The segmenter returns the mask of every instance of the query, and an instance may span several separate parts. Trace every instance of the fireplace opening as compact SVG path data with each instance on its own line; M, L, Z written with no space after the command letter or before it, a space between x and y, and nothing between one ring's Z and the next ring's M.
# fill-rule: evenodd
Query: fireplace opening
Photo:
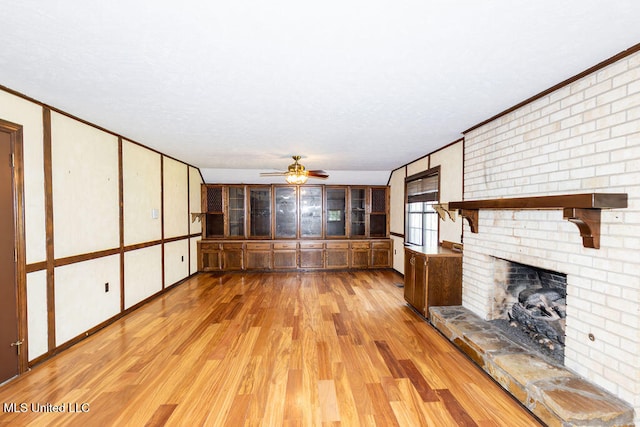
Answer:
M496 324L512 339L531 350L560 364L564 364L564 354L566 311L566 274L561 273L505 260L496 259L494 308L491 322Z

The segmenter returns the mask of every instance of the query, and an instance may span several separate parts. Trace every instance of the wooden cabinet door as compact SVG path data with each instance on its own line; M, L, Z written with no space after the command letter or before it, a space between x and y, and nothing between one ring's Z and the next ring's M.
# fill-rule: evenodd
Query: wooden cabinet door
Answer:
M326 222L325 229L326 238L345 238L347 234L346 219L346 202L347 198L346 187L327 187L325 191L326 195L326 200L325 205L326 209L325 218Z
M413 266L414 260L415 259L413 253L405 249L404 266L404 298L406 302L413 306L414 306L415 279L415 270Z
M322 214L323 206L322 199L323 189L319 186L309 186L305 185L300 187L299 204L299 232L301 238L322 238L323 234L323 227Z
M372 242L371 247L371 267L376 268L386 268L391 267L392 253L391 249L392 245L392 241L383 241L381 242Z
M223 202L224 198L223 187L219 185L211 185L203 184L201 188L201 193L202 199L201 201L202 211L205 215L203 217L204 222L203 227L203 239L224 237L224 206Z
M365 187L351 187L349 200L350 200L349 210L350 214L350 237L356 237L363 238L367 236L366 212L367 204L367 192Z
M293 242L289 243L282 243L278 242L273 244L273 269L297 269L297 243Z
M276 239L297 238L298 225L297 221L298 215L297 190L297 186L276 186L274 190L274 227Z
M244 258L243 243L224 243L223 246L223 260L222 258L223 268L225 271L240 270L244 269Z
M299 267L307 269L317 269L324 268L324 244L321 242L300 242L299 263Z
M218 271L222 269L221 255L222 251L219 243L209 243L200 241L198 242L199 250L199 254L198 267L199 271Z
M254 186L249 188L249 238L262 238L266 239L271 238L271 186Z
M427 258L425 255L420 254L416 254L414 260L414 306L423 316L428 317L427 287L431 284L427 280L428 268L429 268Z
M325 254L326 262L326 268L335 269L343 269L349 267L349 242L327 242L326 245L326 250Z
M427 306L441 306L460 305L462 302L462 288L461 284L462 268L462 261L461 257L434 257L429 260L428 273L428 295Z
M227 189L227 206L226 237L233 238L245 238L246 205L245 198L245 186L229 186Z
M387 237L388 225L388 218L387 214L388 210L388 192L386 187L372 187L371 189L369 223L369 237Z
M254 269L267 270L272 268L272 251L270 243L247 243L245 254L245 263L246 269Z
M370 246L369 241L363 241L361 242L351 242L351 268L369 268Z

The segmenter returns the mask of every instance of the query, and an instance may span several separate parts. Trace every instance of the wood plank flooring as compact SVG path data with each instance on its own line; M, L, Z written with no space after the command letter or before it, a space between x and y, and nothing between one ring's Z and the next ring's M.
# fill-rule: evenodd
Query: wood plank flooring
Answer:
M505 392L404 303L402 289L394 286L402 277L391 271L377 271L203 275L194 277L24 375L0 387L0 425L23 426L58 425L99 426L361 426L535 426L539 423ZM15 412L7 412L15 402Z

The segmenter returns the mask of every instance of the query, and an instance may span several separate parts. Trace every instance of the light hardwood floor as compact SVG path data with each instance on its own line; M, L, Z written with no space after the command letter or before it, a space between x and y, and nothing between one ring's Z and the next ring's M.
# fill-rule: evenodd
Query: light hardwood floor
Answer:
M391 270L328 273L204 274L194 277L24 375L0 387L0 425L156 426L165 425L188 426L374 425L383 426L539 426L535 419L436 331L404 304L402 289L394 285L403 279ZM26 404L28 412L6 413L7 403ZM42 410L65 404L63 413L31 411L40 404Z

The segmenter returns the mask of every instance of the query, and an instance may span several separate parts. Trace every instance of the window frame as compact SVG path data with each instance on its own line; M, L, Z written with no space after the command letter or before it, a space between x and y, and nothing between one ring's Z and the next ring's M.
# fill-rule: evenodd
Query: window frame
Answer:
M440 195L440 166L436 166L425 171L409 176L405 178L405 233L404 244L423 246L426 244L434 244L433 239L427 238L428 234L433 234L433 230L424 228L429 224L426 215L435 215L435 222L431 221L436 224L435 237L435 245L439 244L440 228L438 213L434 210L427 207L439 203ZM422 195L418 195L410 202L411 195L409 193L409 188L414 181L437 176L437 190L434 192L426 192ZM421 231L420 235L421 243L415 243L410 240L414 240L416 227L412 227L412 222L410 218L412 214L417 214L421 215ZM416 203L423 203L420 210L411 212L410 206Z

